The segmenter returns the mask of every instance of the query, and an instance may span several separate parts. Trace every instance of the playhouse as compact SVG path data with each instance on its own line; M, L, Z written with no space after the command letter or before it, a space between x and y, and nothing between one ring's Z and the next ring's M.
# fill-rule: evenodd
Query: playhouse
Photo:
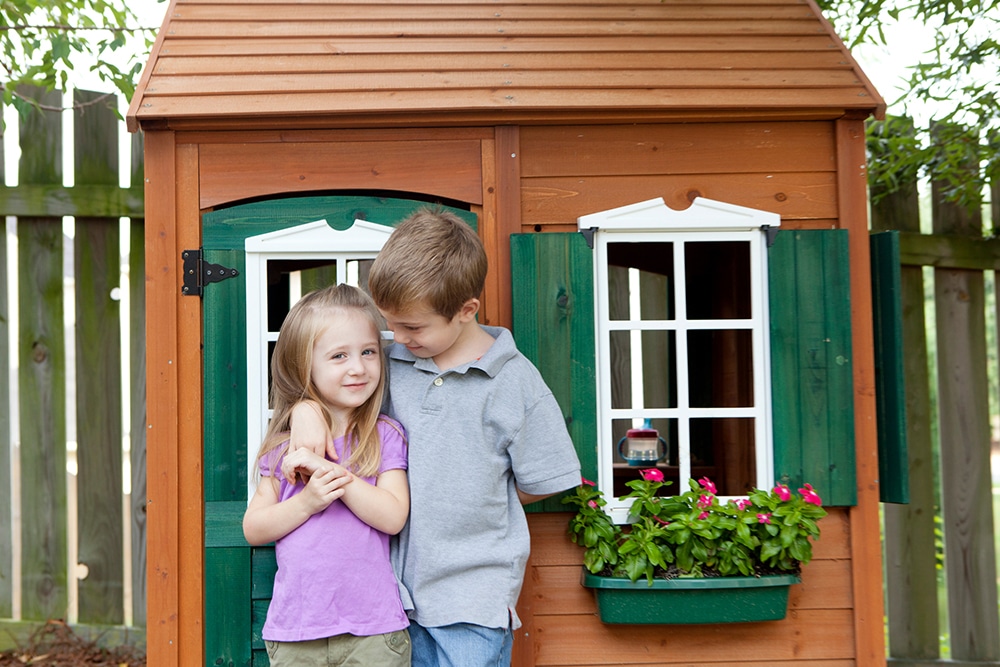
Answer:
M636 425L649 425L663 440L655 465L680 484L709 475L729 497L776 481L817 487L828 511L818 543L779 620L743 623L607 623L597 614L593 592L581 585L581 551L567 537L568 514L556 498L528 509L533 547L517 612L525 623L516 634L514 665L688 664L867 666L885 664L879 515L880 481L875 329L867 211L864 120L883 115L885 104L811 0L702 0L396 2L172 0L127 115L128 127L145 138L148 429L148 657L155 666L267 664L260 635L275 564L271 548L253 549L241 539L249 466L267 416L267 356L288 306L302 293L335 280L364 285L367 268L396 222L428 202L453 210L477 229L491 260L481 322L511 328L520 349L539 366L562 408L587 476L616 496L634 471L616 446Z

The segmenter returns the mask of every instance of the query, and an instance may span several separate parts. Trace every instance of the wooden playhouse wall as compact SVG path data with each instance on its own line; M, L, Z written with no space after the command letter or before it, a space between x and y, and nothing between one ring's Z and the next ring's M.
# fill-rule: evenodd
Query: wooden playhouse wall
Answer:
M492 267L484 300L486 323L511 325L509 234L574 230L577 216L656 197L680 210L696 195L780 213L783 228L849 228L852 270L858 506L832 509L802 584L793 588L788 618L777 622L715 626L607 626L597 620L592 595L579 585L581 551L566 538L566 513L531 515L533 551L519 607L526 626L516 634L515 665L713 665L724 667L792 664L831 667L885 665L874 410L864 142L862 120L799 120L795 121L503 127L411 130L174 132L147 130L147 269L150 343L149 506L150 537L148 646L151 664L189 665L203 662L201 403L200 314L198 300L178 295L180 249L198 247L199 213L222 204L278 194L368 190L421 193L469 202L480 217L480 229Z
M612 626L599 622L592 593L579 585L582 550L566 538L567 514L532 515L532 555L519 606L527 625L516 635L519 665L711 665L754 667L787 664L839 667L884 664L874 425L871 386L872 371L863 131L861 121L704 123L616 126L525 127L519 130L521 232L573 230L577 216L659 196L671 207L682 210L695 195L781 213L783 229L844 227L851 230L852 308L855 314L856 429L860 504L855 508L831 508L815 550L815 560L804 569L802 584L791 588L788 618L778 622L707 626Z

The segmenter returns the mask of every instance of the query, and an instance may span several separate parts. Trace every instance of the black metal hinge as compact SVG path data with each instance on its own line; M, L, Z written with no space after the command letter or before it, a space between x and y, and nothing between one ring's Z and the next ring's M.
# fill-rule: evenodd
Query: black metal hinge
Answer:
M205 285L238 276L238 270L202 261L202 250L184 250L182 254L183 268L183 280L182 293L189 296L194 295L201 296L203 291Z

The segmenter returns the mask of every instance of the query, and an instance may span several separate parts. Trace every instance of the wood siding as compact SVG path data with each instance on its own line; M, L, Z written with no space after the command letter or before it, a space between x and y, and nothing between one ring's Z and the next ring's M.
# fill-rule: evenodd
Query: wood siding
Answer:
M835 118L854 112L862 117L883 112L886 105L811 0L690 0L664 3L659 0L534 0L524 3L466 0L354 1L172 0L128 115L130 128L251 125L270 126L354 127L393 124L467 124L499 119L512 123L542 119L581 122L644 118L689 120L712 115L718 118L755 116Z
M746 667L805 664L815 667L852 667L861 663L855 661L854 599L848 582L851 574L850 535L847 511L834 508L821 522L821 536L814 546L814 560L803 569L802 583L791 587L788 615L782 621L725 625L651 626L605 625L598 619L593 593L580 585L583 550L567 538L568 513L533 514L529 519L533 546L519 608L530 620L516 635L515 653L524 665L594 666L619 664L664 666L705 664Z

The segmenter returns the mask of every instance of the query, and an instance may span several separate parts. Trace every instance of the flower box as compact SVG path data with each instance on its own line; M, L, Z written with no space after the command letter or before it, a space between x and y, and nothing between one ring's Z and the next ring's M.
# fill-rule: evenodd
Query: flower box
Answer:
M797 575L783 574L755 577L741 577L654 579L651 585L643 578L635 582L623 577L608 577L595 575L583 568L582 586L594 589L601 622L612 624L707 624L768 621L784 619L787 609L789 586L800 581Z

